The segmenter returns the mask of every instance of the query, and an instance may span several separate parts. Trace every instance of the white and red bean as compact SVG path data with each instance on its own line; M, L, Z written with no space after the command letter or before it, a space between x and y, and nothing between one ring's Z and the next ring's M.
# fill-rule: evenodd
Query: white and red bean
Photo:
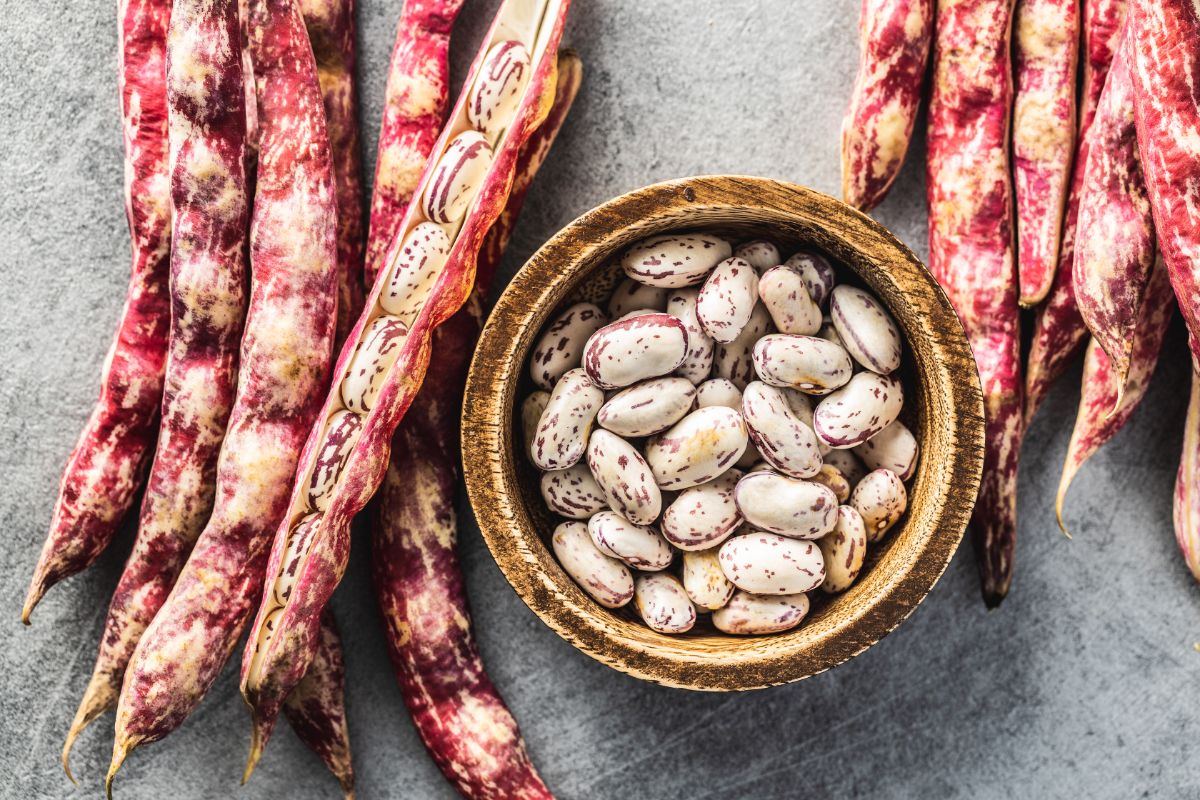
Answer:
M525 87L532 74L531 59L527 50L520 42L509 40L495 44L489 51L469 92L466 108L468 121L494 143L504 131L504 126L512 121Z
M731 256L731 248L728 242L718 237L706 234L668 234L648 239L636 245L626 252L621 261L622 268L629 277L647 285L668 288L678 288L700 284L719 262Z
M648 379L619 392L608 400L599 411L597 423L602 427L622 437L644 437L663 431L683 418L693 407L697 388L684 377L665 377Z
M569 371L558 381L540 418L531 449L532 463L544 470L558 470L565 469L577 463L584 454L594 420L604 400L604 392L591 381L583 369L577 368Z
M760 273L782 263L780 252L777 246L771 242L764 240L754 240L739 245L734 251L733 255L747 261Z
M672 575L664 573L639 574L635 582L635 603L639 613L649 628L658 632L674 634L687 632L695 625L697 613L695 608L679 580Z
M914 473L919 454L919 448L915 436L903 423L897 420L864 443L855 447L853 452L858 455L869 469L888 469L895 473L903 480L908 480Z
M633 576L628 567L619 560L603 553L593 543L586 524L578 521L560 523L551 537L552 550L562 567L583 590L604 607L615 608L625 605L632 599L634 592Z
M732 537L719 548L719 562L727 578L738 588L755 594L786 595L809 592L821 585L825 577L825 566L822 552L815 542L798 540L762 531L756 531Z
M735 589L734 585L725 576L719 562L719 549L714 547L704 550L686 551L682 552L682 581L686 592L693 603L701 609L710 610L720 609L728 603Z
M857 510L848 506L839 506L837 513L837 522L833 531L816 541L823 555L826 572L825 579L821 586L822 590L830 594L845 591L854 581L861 570L865 557L867 541L866 530L863 519Z
M836 521L837 497L828 487L814 482L794 479L771 472L760 471L748 474L739 481L734 492L736 504L746 521L756 528L796 539L817 539L832 530Z
M809 295L807 286L800 272L790 267L781 265L769 269L761 275L758 286L759 297L779 332L787 334L815 335L821 327L823 319L821 310Z
M676 374L686 378L694 384L698 384L706 380L711 373L714 355L714 342L701 328L696 315L696 305L699 294L698 289L679 289L671 292L668 297L666 310L684 323L688 336L688 350L683 362L676 370Z
M903 514L907 507L907 492L902 481L895 473L886 469L878 469L869 473L857 484L850 498L850 505L860 513L866 527L866 534L870 543L878 542Z
M443 224L456 222L461 219L476 196L492 162L493 153L484 135L474 130L468 130L461 133L450 142L435 168L424 195L423 211L428 219Z
M753 349L753 366L760 380L772 386L792 388L808 394L822 395L830 393L849 382L854 372L850 357L844 348L820 338L800 335L784 334L771 334L758 340Z
M742 397L742 413L751 440L763 458L779 472L793 478L810 478L820 471L822 464L819 442L811 427L794 413L785 394L786 390L755 381L748 385Z
M609 323L609 319L600 308L590 303L579 303L569 307L548 326L535 347L530 364L531 379L540 389L551 390L564 373L581 365L584 346L593 333Z
M622 319L604 326L591 335L584 344L583 363L589 376L596 385L604 389L619 389L645 379L670 374L682 364L688 350L688 337L685 325L675 316L664 313L651 313Z
M870 372L862 372L856 374L841 388L825 397L814 410L813 427L817 436L833 449L853 448L865 442L893 423L899 414L903 403L903 390L899 379Z
M664 511L661 524L663 536L673 545L683 551L701 550L717 546L729 536L741 525L743 518L734 500L734 490L742 474L738 469L730 469L715 479L684 490L677 495Z
M714 611L712 617L713 626L725 633L739 635L758 635L782 632L797 627L807 615L810 605L807 594L801 593L789 595L769 595L753 594L739 590L731 597L726 605Z
M861 289L846 285L833 288L830 304L830 318L845 348L858 363L867 369L882 374L890 374L900 366L902 347L899 330L890 315L876 298Z
M588 465L581 461L566 469L545 472L540 482L540 490L544 500L551 511L561 516L571 519L587 520L595 514L608 507L607 496L595 480Z
M626 277L618 286L609 300L607 307L611 319L618 319L633 311L643 309L652 309L660 312L667 310L668 289L661 287L650 286L638 282Z
M602 553L618 559L631 567L644 571L660 571L667 568L673 560L674 552L662 535L653 526L633 524L619 514L611 511L601 511L588 519L588 530L593 542Z
M647 525L658 520L662 505L661 492L645 459L630 443L615 434L601 429L592 433L587 449L587 462L597 483L607 496L609 507L635 524Z
M398 317L383 315L373 321L364 334L341 386L341 395L346 408L358 414L365 414L370 411L382 387L387 372L399 356L408 328Z
M748 322L758 299L759 277L750 263L740 258L732 257L719 263L708 276L699 292L696 303L696 316L702 330L716 342L728 343L737 338Z
M714 479L730 467L742 456L748 441L746 426L741 414L732 409L715 406L696 410L665 431L651 438L646 445L645 456L659 488L676 491L686 489Z

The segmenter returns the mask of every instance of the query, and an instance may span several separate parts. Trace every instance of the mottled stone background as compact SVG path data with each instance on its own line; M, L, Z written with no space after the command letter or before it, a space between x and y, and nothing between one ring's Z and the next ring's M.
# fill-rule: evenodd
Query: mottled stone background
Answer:
M984 612L969 547L964 547L927 600L899 630L850 663L801 684L743 695L705 695L661 688L625 677L579 654L536 619L505 584L467 514L462 546L481 647L491 673L519 719L542 774L563 798L778 798L835 796L949 798L1197 797L1200 792L1200 590L1183 567L1171 536L1170 500L1188 386L1185 349L1177 322L1147 400L1129 425L1081 474L1067 511L1076 539L1065 540L1053 522L1053 495L1075 408L1079 367L1055 390L1029 434L1022 466L1018 568L1011 597L997 612ZM115 2L38 1L6 4L0 35L0 266L6 300L0 319L5 366L0 372L0 514L6 531L0 546L0 794L8 798L95 797L110 754L111 715L92 726L75 748L76 790L57 766L61 742L89 674L105 609L131 540L127 531L93 569L50 592L27 630L17 621L22 597L50 515L61 466L97 394L97 377L125 291L127 262L116 72ZM566 40L584 56L586 79L574 112L532 191L503 270L509 276L540 243L572 218L609 197L657 180L699 173L746 173L782 178L836 194L839 185L838 126L855 71L857 6L855 1L576 0ZM283 725L249 787L237 788L247 744L247 716L228 670L189 722L171 738L133 755L116 786L123 798L333 798L338 788ZM453 795L415 736L387 664L360 533L355 556L334 602L346 636L352 729L361 797L449 798ZM360 0L362 121L371 166L398 1ZM919 252L925 253L921 140L878 219ZM454 37L456 86L498 0L471 0Z

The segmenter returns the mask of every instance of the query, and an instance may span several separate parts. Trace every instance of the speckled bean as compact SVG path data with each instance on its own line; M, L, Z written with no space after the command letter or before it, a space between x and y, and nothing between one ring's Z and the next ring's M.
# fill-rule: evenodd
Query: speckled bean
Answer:
M730 599L735 589L734 585L725 576L719 562L719 548L715 547L704 550L682 552L682 582L686 592L693 603L701 609L714 610L723 607Z
M824 455L824 463L839 470L852 488L867 474L867 470L859 459L851 450L845 449L831 450Z
M542 497L551 511L567 518L585 520L600 511L608 507L607 497L595 480L588 465L581 461L566 469L545 472L540 481L540 489Z
M666 431L651 438L646 446L646 458L660 489L683 490L711 480L722 473L742 456L749 438L741 414L735 410L714 406L692 412Z
M854 453L858 455L869 469L888 469L895 473L903 480L908 480L914 474L919 455L919 445L910 430L901 422L897 420L864 443L854 448Z
M776 595L759 595L737 590L724 607L712 612L712 622L717 629L727 634L755 635L775 633L792 629L801 623L809 611L810 603L806 594Z
M632 445L614 434L601 429L592 433L587 448L587 461L594 477L608 499L609 507L635 524L648 525L656 522L662 507L662 499L660 490L645 459Z
M773 329L770 315L759 302L754 308L749 320L739 336L732 342L725 344L717 344L714 353L712 376L726 379L735 384L739 390L743 390L748 383L756 379L752 353L756 342Z
M840 335L837 331L829 317L824 317L820 328L815 336L835 344L844 349L845 345Z
M749 437L763 458L782 474L795 478L807 478L819 473L822 463L818 440L812 428L793 413L784 390L755 380L743 392L742 411Z
M814 482L794 479L771 472L754 472L742 478L735 489L735 501L745 520L757 528L796 539L816 539L831 531L836 521L837 498L829 488Z
M696 316L702 330L716 342L728 343L736 339L746 325L758 300L758 275L748 261L735 257L721 261L708 276L699 292L696 304Z
M850 448L865 442L895 421L903 405L903 389L898 379L869 372L862 372L854 375L846 385L824 398L814 410L813 426L817 436L834 449Z
M406 326L410 326L421 310L436 280L446 265L452 244L449 237L441 226L431 222L423 222L414 227L407 236L396 258L386 285L379 294L379 303L388 314L399 317Z
M521 421L523 441L523 451L526 458L532 460L532 446L535 440L537 430L541 417L547 406L551 396L548 391L540 390L532 393L523 401L521 408Z
M552 549L561 566L582 589L600 604L608 608L617 608L629 602L634 594L633 576L628 567L620 561L604 554L597 549L590 536L586 524L578 521L564 522L556 527L551 539Z
M594 333L609 323L609 319L599 307L590 303L577 303L564 310L545 330L534 349L530 364L530 373L535 385L549 391L564 373L581 365L585 344Z
M819 254L807 252L798 252L789 258L784 265L797 270L803 277L811 298L818 306L824 306L836 283L836 274L830 262Z
M384 315L375 319L364 333L341 387L342 400L347 408L358 414L364 414L370 411L383 384L386 373L398 357L408 330L406 325L397 317Z
M362 418L352 411L341 410L330 416L324 432L322 442L309 477L307 489L307 507L313 511L327 511L330 498L348 458L358 439L362 426Z
M532 73L530 55L520 42L509 40L497 43L487 53L468 95L466 110L468 121L486 136L487 140L494 143L513 120L524 89Z
M684 377L665 377L648 379L621 391L612 397L601 407L597 419L598 425L623 437L644 437L664 430L677 422L692 409L697 388Z
M635 581L635 602L640 615L649 628L658 632L670 634L684 633L695 625L697 611L679 581L672 575L664 573L640 574Z
M861 365L867 369L882 374L890 374L900 366L902 345L899 329L889 313L876 298L864 290L846 285L834 287L830 302L830 318L848 353Z
M289 534L279 574L275 578L272 591L275 602L280 605L285 605L289 599L299 575L300 564L309 551L311 542L318 532L322 514L313 513L305 516Z
M461 133L452 140L439 160L424 194L423 211L429 220L442 224L457 222L465 213L476 196L492 162L493 153L484 135L473 129Z
M896 474L886 469L876 469L866 475L857 484L851 496L850 505L859 512L866 527L868 541L874 543L882 539L884 535L899 519L907 508L907 493L903 483Z
M717 478L682 491L666 508L663 514L661 525L663 536L672 544L684 551L699 550L715 547L734 532L742 522L742 516L734 500L734 490L743 473L736 469L729 469Z
M790 267L780 265L772 268L762 274L758 286L759 297L770 315L777 330L788 334L815 335L822 326L822 313L819 306L812 300L803 277L800 272Z
M782 263L781 255L777 246L768 240L753 240L739 245L732 254L747 261L760 273Z
M638 525L630 522L621 515L611 511L601 511L588 519L588 530L593 542L602 553L618 559L633 568L644 571L659 571L667 568L672 563L674 552L660 533L652 525Z
M532 462L544 471L565 469L577 463L584 454L595 417L604 400L604 392L592 383L582 368L576 368L565 373L555 387L539 422L531 450Z
M642 309L652 309L658 311L666 311L669 290L665 288L645 285L630 278L624 278L609 299L607 307L609 315L613 319L619 318L632 311Z
M820 338L787 334L772 334L760 338L753 348L753 363L756 374L764 382L772 386L793 388L808 394L826 394L846 384L851 379L853 368L849 355L844 349Z
M820 588L827 593L836 593L844 591L852 584L861 570L865 557L867 541L864 522L858 511L852 507L843 505L838 507L836 528L817 542L823 556L827 574Z
M606 325L593 333L584 346L583 363L591 380L603 389L623 388L641 380L669 374L681 365L688 351L688 337L683 321L665 312L629 318Z
M813 482L818 483L830 489L837 498L839 503L846 503L852 491L852 486L843 473L837 468L829 464L822 464L820 471L809 479Z
M702 383L711 373L714 355L714 342L701 328L696 316L696 306L699 289L676 289L668 295L666 310L685 324L688 336L688 350L683 362L675 373L686 378L694 384Z
M741 410L742 393L731 381L721 378L713 378L698 384L696 394L696 404L698 408L721 406L737 410Z
M678 288L700 284L717 264L731 255L731 248L728 242L718 237L706 234L666 234L642 241L626 252L621 261L622 268L629 277L648 285L669 288Z
M756 594L775 595L789 595L811 591L821 584L825 576L824 558L816 543L798 540L761 531L732 537L719 548L719 560L726 577L740 589Z

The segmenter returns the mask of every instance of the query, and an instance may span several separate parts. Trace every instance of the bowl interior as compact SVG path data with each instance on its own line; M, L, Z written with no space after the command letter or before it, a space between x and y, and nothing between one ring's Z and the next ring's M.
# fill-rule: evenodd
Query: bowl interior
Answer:
M975 368L961 327L940 288L914 255L877 224L829 197L797 187L759 179L713 178L662 183L617 199L574 221L533 256L502 295L483 333L472 368L464 415L464 443L478 442L485 454L468 445L464 451L469 492L488 545L514 588L546 623L595 658L639 677L696 689L744 689L801 679L857 654L896 626L924 596L943 571L960 540L977 488L982 446L982 403ZM892 312L908 344L901 370L906 396L902 418L922 443L921 459L909 489L909 510L881 543L870 546L862 574L847 592L832 596L813 591L810 616L794 631L766 636L733 637L716 631L705 614L690 633L675 637L656 633L640 622L631 606L610 611L595 603L561 570L547 544L558 519L546 509L538 488L539 473L521 453L519 402L535 389L527 371L528 356L545 324L566 305L586 299L602 304L623 276L615 258L634 241L659 233L702 229L721 233L736 241L763 237L778 243L784 256L801 249L817 250L836 264L842 280L868 287Z

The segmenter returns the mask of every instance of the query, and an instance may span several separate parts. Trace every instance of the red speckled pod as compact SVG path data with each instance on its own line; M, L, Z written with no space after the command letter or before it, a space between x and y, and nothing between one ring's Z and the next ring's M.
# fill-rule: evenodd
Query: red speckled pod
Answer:
M118 703L113 761L108 782L132 748L165 737L185 719L218 675L250 615L261 588L270 535L283 518L302 441L316 420L332 349L337 280L336 202L331 160L315 66L298 8L291 0L254 0L251 4L251 37L257 86L260 156L251 235L253 282L242 349L237 396L222 449L217 479L217 501L208 523L168 599L145 632L131 660ZM237 16L234 0L176 0L172 15L172 48L218 47L227 60L212 64L209 75L241 77L236 48ZM195 51L172 49L172 62L195 71ZM232 92L184 97L189 105L201 99L234 97Z
M21 620L27 624L32 610L52 585L88 567L107 547L133 501L154 441L162 396L170 321L168 281L171 230L168 157L165 61L166 28L170 10L169 0L125 0L120 7L120 81L126 167L125 200L133 260L125 306L102 372L100 397L65 467L51 524L24 605Z
M326 611L321 620L321 638L312 663L306 675L284 702L283 711L298 738L321 758L340 783L346 798L354 798L354 778L344 700L345 675L341 637L331 612Z
M1185 562L1194 577L1200 582L1200 373L1194 358L1191 390L1184 431L1184 437L1174 493L1173 515L1176 538Z
M1075 141L1076 99L1076 69L1079 34L1079 0L1019 0L1015 11L1014 43L1013 170L1017 219L1020 303L1033 306L1045 298L1051 286L1057 262L1060 235Z
M317 65L331 151L337 195L338 233L338 292L336 346L340 346L361 311L363 299L364 221L363 217L360 143L357 115L355 24L355 0L298 0Z
M448 54L450 33L464 0L404 0L388 74L383 118L380 131L364 275L366 287L372 286L402 225L408 207L442 127L447 107L449 73Z
M1190 334L1189 342L1195 357L1200 357L1200 263L1200 94L1195 90L1200 79L1200 9L1185 0L1131 0L1130 13L1134 53L1133 87L1137 116L1137 137L1141 160L1150 196L1159 244L1181 311Z
M1057 268L1049 295L1036 314L1031 347L1027 360L1025 390L1025 425L1029 424L1049 389L1065 371L1085 342L1088 332L1076 306L1073 277L1074 245L1079 203L1089 148L1089 131L1115 50L1124 19L1127 0L1097 0L1084 4L1084 49L1082 91L1079 102L1079 141L1074 161L1071 188L1064 217Z
M1007 593L1012 574L1016 532L1016 476L1022 427L1017 288L1012 242L1012 196L1008 168L1008 127L1012 93L1009 58L1010 0L950 0L939 4L935 37L935 62L928 134L928 182L930 269L945 288L966 329L979 370L985 400L986 428L984 469L980 493L972 521L985 603L995 607Z
M469 87L479 74L482 57L498 37L526 36L534 59L530 83L506 134L497 142L491 167L456 234L449 258L411 326L392 366L381 379L379 393L365 415L362 431L300 569L300 575L287 602L281 606L272 601L272 585L281 567L290 532L304 506L304 481L320 444L319 433L328 417L342 407L341 385L365 330L380 316L379 295L385 280L377 281L363 314L341 352L328 398L302 454L292 501L277 532L267 572L268 584L243 657L242 690L254 714L254 737L250 758L251 767L267 742L282 701L306 671L317 639L319 616L344 572L349 554L350 520L364 507L381 482L388 463L391 436L422 383L431 356L431 333L465 304L474 283L476 259L486 233L499 216L508 198L519 149L546 117L553 102L556 53L569 4L567 0L551 0L531 5L509 0L501 8L467 77ZM433 151L440 155L465 126L464 93ZM405 234L422 218L421 204L411 204L400 230ZM391 267L404 242L398 235L386 263ZM432 161L422 181L434 172Z
M1090 134L1092 141L1081 194L1076 238L1073 282L1078 310L1099 346L1104 349L1115 373L1119 395L1129 368L1143 303L1154 262L1154 228L1136 141L1130 61L1132 44L1127 27L1112 65Z
M1064 500L1072 480L1085 461L1113 437L1128 420L1147 390L1156 365L1163 340L1176 306L1165 267L1160 261L1153 269L1137 322L1129 366L1123 392L1119 376L1105 352L1095 340L1090 341L1085 359L1079 408L1056 498L1056 513L1060 527L1066 530L1062 514Z
M918 109L929 50L934 9L934 0L863 0L859 27L860 61L851 101L842 124L842 194L845 202L867 212L882 201L900 170L908 148Z

